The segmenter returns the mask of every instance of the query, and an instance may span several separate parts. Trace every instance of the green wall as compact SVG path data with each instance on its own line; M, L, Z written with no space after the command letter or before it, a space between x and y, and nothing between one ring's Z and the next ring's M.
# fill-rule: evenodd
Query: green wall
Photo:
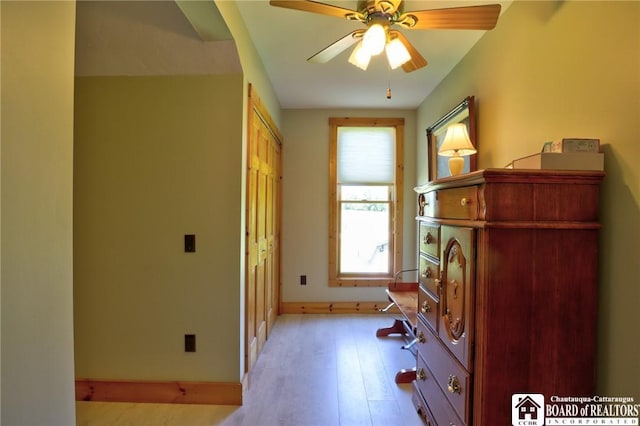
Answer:
M516 1L501 17L495 30L488 32L430 96L421 105L418 111L418 140L424 137L424 129L468 95L475 95L478 105L479 168L502 167L514 159L537 152L545 141L566 137L597 137L604 143L606 177L602 186L600 217L603 226L600 241L599 304L597 391L601 394L640 397L640 328L636 309L640 294L637 278L640 274L640 226L640 169L634 160L640 157L640 146L636 127L640 114L640 2ZM418 146L418 178L426 182L426 141ZM578 247L575 253L566 253L566 261L580 254ZM566 284L580 286L579 281Z
M74 185L74 285L76 360L76 378L148 380L184 380L239 383L241 372L241 270L243 225L241 184L243 177L242 156L243 79L241 75L215 76L121 77L76 77ZM197 334L197 353L183 353L183 334ZM183 234L196 234L196 253L183 253Z

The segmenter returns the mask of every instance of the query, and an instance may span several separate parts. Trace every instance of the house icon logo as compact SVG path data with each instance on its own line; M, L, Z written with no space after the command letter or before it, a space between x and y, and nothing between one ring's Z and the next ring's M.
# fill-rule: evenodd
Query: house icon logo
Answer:
M544 426L544 395L540 394L512 394L512 426Z

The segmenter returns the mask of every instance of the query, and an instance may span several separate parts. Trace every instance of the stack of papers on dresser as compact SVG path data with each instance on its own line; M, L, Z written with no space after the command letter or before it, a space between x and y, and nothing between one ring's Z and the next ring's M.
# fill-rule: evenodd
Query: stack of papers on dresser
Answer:
M544 143L542 152L514 160L510 165L513 169L544 169L567 170L604 170L604 154L600 152L600 139L568 138L557 141Z
M547 142L543 145L542 152L569 152L592 153L600 153L600 140L591 138L564 138L556 141Z
M604 153L558 152L542 152L514 160L512 164L512 168L517 169L544 169L567 170L604 170Z

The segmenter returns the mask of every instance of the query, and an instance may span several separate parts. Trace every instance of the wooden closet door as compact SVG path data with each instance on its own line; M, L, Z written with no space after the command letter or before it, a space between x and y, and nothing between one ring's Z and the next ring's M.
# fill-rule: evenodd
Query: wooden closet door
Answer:
M278 315L279 291L278 293L280 270L279 266L280 252L279 232L280 226L279 220L280 202L280 145L273 138L270 142L269 150L267 184L266 228L267 251L266 266L266 285L265 304L267 327L267 336Z
M272 125L256 96L252 92L250 106L250 122L247 167L247 187L246 242L247 246L246 265L246 370L249 371L255 363L268 336L269 330L277 318L279 299L280 250L279 245L280 211L280 176L281 152L279 135Z
M271 208L268 196L269 182L269 149L270 143L268 130L261 120L257 125L259 128L257 136L258 148L258 160L259 168L258 172L257 217L257 224L256 228L258 249L256 271L256 291L255 296L256 304L255 308L256 312L256 320L258 352L260 351L266 340L266 325L267 321L266 306L267 292L270 285L270 279L267 259L269 259L268 213Z
M258 180L259 162L257 144L252 141L256 140L257 129L251 124L251 134L248 148L247 197L246 230L246 279L245 323L246 355L247 359L245 367L247 371L254 365L257 358L258 349L257 340L256 309L256 300L259 254L257 227L258 207Z
M267 336L267 292L271 286L269 262L268 213L271 209L268 196L269 188L269 168L268 164L269 152L268 148L270 144L265 127L260 118L255 116L252 123L252 136L249 149L249 166L247 188L248 195L247 218L247 243L248 247L247 268L247 301L246 308L247 323L248 369L254 364Z

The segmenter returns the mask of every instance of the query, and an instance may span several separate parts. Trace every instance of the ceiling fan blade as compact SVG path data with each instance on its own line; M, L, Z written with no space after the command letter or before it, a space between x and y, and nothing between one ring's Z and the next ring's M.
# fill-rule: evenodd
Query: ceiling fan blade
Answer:
M326 63L361 39L365 31L366 30L360 29L348 34L307 59L309 62L316 63Z
M398 38L406 48L411 56L410 60L402 65L403 70L406 72L411 72L419 69L424 67L428 64L426 60L415 48L406 38L401 32L395 30L391 30L389 34L391 38Z
M304 1L298 0L271 0L269 5L280 7L330 16L355 20L365 20L361 13L353 10L331 5L309 0Z
M416 29L466 29L489 30L494 28L500 13L501 8L500 4L461 7L408 12L398 18L397 23L407 28Z

